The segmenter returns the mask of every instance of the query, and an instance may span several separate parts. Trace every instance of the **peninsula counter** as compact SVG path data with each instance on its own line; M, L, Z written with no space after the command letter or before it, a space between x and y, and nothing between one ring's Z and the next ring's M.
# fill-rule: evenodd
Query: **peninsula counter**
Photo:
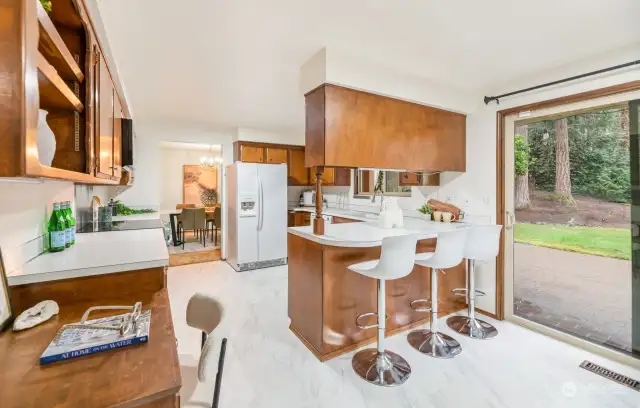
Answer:
M419 233L420 239L416 249L417 253L434 252L439 232L460 228L466 228L466 224L444 224L405 216L404 228L390 229L379 228L376 221L338 224L327 224L323 235L314 235L311 226L288 228L288 313L291 321L290 329L319 360L325 361L375 341L376 328L362 329L356 325L356 319L359 315L377 311L376 280L347 270L348 265L369 260L379 259L381 243L384 237ZM402 332L430 321L429 313L413 311L410 306L411 301L430 297L430 268L416 266L407 277L386 282L387 336ZM456 267L449 269L438 281L439 298L438 305L441 314L446 315L462 309L466 306L464 297L454 296L451 292L452 288L465 287L465 267L462 263ZM375 323L373 319L366 324Z

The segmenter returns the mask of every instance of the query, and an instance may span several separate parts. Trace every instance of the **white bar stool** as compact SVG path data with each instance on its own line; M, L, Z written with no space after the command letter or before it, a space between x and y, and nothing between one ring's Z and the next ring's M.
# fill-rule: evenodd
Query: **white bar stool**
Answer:
M431 268L431 299L422 299L411 301L412 310L418 311L431 312L430 330L416 330L409 333L408 341L412 347L424 354L437 358L452 358L461 353L462 349L459 343L451 337L438 331L438 297L438 270L450 268L459 265L463 258L468 228L462 228L438 233L435 253L426 253L416 254L416 264ZM422 308L417 307L418 302L430 302L431 306Z
M496 336L498 332L496 328L490 324L484 321L475 318L475 296L485 296L485 293L475 289L475 260L487 261L495 259L499 252L500 237L502 225L478 225L476 226L471 226L469 230L465 247L465 257L468 261L467 276L467 288L458 288L451 290L454 294L467 297L468 309L468 316L453 316L447 319L447 324L452 330L469 337L477 339L490 339Z
M406 236L385 237L382 242L380 259L358 263L348 266L350 270L371 278L377 279L377 293L378 297L377 308L377 313L366 313L359 316L356 320L356 325L363 329L378 327L377 348L364 349L355 354L352 360L352 367L359 376L372 384L384 386L394 386L402 384L409 378L411 371L409 363L402 357L384 348L386 310L385 285L386 280L398 279L408 275L413 269L418 235L404 235ZM357 323L360 318L377 314L377 324L367 326Z

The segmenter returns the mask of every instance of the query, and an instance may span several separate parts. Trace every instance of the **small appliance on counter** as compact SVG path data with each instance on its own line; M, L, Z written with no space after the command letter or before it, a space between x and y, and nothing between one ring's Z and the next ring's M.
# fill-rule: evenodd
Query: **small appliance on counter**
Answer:
M302 206L314 206L315 196L315 191L305 191L301 194L303 194L303 199Z

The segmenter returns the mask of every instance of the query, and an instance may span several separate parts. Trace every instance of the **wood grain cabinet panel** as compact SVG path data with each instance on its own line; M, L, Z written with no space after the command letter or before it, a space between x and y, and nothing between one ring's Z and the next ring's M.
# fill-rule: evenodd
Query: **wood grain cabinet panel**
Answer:
M306 166L313 166L378 168L434 171L466 171L466 116L461 114L333 85L324 85L306 94Z
M321 177L323 186L335 186L335 170L337 169L331 168L325 168ZM315 186L317 178L316 175L316 168L314 167L310 169L310 185Z
M399 185L404 186L417 186L421 185L422 180L421 176L415 173L407 172L401 172L400 175Z
M345 168L336 168L335 171L335 177L334 184L337 186L347 186L347 187L351 185L351 169Z
M357 316L366 313L377 312L377 297L376 280L348 270L348 265L380 258L380 248L347 248L322 245L289 233L289 269L288 305L291 322L290 328L303 342L316 357L324 361L353 350L375 340L376 328L360 329L356 324ZM386 282L386 313L388 317L386 331L387 336L427 323L431 317L429 313L413 311L410 306L411 301L430 297L431 269L415 266L412 272L403 278ZM439 313L443 316L465 308L465 298L452 295L451 289L465 286L465 269L463 264L449 269L439 277L438 298ZM435 251L436 239L419 241L416 249L418 253Z
M309 169L305 167L305 152L304 148L291 148L289 151L288 173L289 185L305 186L310 184Z
M332 224L351 223L358 222L362 222L358 220L356 220L335 216L333 216L332 219Z
M244 162L257 163L265 163L265 149L261 147L252 146L244 145L240 145L240 161Z
M287 164L287 149L283 148L279 148L268 147L266 150L266 164Z

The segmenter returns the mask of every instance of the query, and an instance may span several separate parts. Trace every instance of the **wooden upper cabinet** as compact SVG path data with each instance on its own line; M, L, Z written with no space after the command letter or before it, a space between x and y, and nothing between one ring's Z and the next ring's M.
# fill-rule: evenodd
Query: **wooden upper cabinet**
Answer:
M113 154L113 176L119 180L122 175L122 122L123 116L122 107L118 96L114 94L114 111Z
M93 29L93 22L100 23L98 15L92 15L81 0L53 0L52 12L46 12L38 0L15 0L2 3L2 23L0 29L1 44L10 44L2 49L2 89L9 91L0 93L0 118L9 118L2 123L0 134L2 149L0 153L0 177L32 177L64 180L86 184L118 184L113 178L114 88L107 64L103 58L99 39ZM55 138L56 148L51 164L45 152L38 153L38 139L39 109L48 111L46 121ZM123 104L123 111L127 111L125 100L120 100Z
M310 181L309 173L309 169L305 167L305 152L304 148L291 148L289 151L288 176L288 185L297 185L302 186L309 185Z
M335 177L335 170L337 169L331 168L325 168L322 175L322 185L329 186L334 186L336 178ZM317 177L316 176L316 171L317 171L315 167L310 169L311 178L310 176L310 184L315 186Z
M114 88L106 64L102 55L98 51L97 55L96 84L97 103L96 110L97 124L96 128L97 132L96 139L96 176L110 178L113 174L114 160L113 156L114 138Z
M440 173L426 174L418 174L410 172L401 172L400 175L399 186L440 186Z
M334 184L337 186L350 186L351 184L351 169L345 168L336 168L335 171L335 179Z
M351 170L347 168L325 168L323 173L322 180L322 184L326 186L347 186L347 187L351 185ZM309 185L315 185L316 181L316 167L310 169L310 181Z
M266 164L287 164L287 148L282 148L266 147Z
M306 165L311 166L421 170L426 171L466 171L466 119L465 115L334 85L323 85L305 95L306 119Z
M400 174L399 185L404 186L417 186L421 185L422 181L422 177L418 174L410 172L401 172Z
M244 162L261 163L265 163L265 149L261 147L250 146L246 145L240 145L240 161Z

